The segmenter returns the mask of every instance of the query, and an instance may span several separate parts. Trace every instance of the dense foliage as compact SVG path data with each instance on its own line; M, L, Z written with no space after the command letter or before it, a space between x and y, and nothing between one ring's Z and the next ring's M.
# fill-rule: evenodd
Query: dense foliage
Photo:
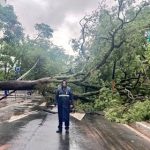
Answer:
M117 0L112 8L105 7L105 5L101 5L93 14L89 16L85 16L80 22L82 28L81 33L81 38L78 40L73 39L73 48L80 53L79 59L78 68L81 68L81 64L87 64L84 66L84 70L90 72L88 78L85 80L90 84L100 86L100 91L99 96L95 97L91 97L91 101L86 103L84 102L78 104L79 109L88 110L104 111L107 118L113 121L122 122L130 122L138 120L146 120L150 119L150 60L150 45L149 41L150 21L150 9L149 2L142 2L139 6L133 1Z

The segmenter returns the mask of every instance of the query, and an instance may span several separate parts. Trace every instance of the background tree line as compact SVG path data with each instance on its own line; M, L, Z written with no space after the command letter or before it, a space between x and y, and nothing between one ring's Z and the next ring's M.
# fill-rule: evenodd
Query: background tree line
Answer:
M13 80L25 72L30 69L37 59L39 59L36 69L30 75L30 79L36 79L47 76L50 76L54 74L59 74L57 73L62 72L68 68L68 65L70 60L70 56L66 54L62 48L55 45L51 42L51 38L53 37L53 29L49 26L43 23L38 24L38 22L35 26L35 30L37 31L37 36L36 38L30 37L31 36L25 34L23 28L21 24L17 19L17 17L15 13L14 12L13 7L8 5L4 6L0 5L0 68L1 66L0 73L0 79L3 80ZM15 72L15 68L16 66L21 68L21 74L17 75Z

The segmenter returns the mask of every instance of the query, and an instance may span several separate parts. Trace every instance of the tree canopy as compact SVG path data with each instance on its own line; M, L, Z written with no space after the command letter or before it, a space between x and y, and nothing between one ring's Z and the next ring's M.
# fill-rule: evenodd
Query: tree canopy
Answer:
M77 68L86 72L85 80L86 84L93 84L100 87L99 96L91 98L91 101L86 104L87 105L81 103L79 107L89 110L101 110L105 111L106 116L112 120L119 121L131 121L141 119L146 119L150 118L150 111L149 96L150 92L149 77L149 43L145 36L145 32L149 31L150 28L149 23L149 13L150 9L149 5L149 1L143 1L139 5L134 1L117 0L113 6L108 8L105 1L99 5L99 7L94 11L92 15L88 15L84 17L80 20L81 30L81 35L80 39L72 39L74 51L78 51L79 55ZM139 112L141 113L140 117L137 117ZM147 109L142 113L144 107ZM92 90L87 88L86 88L87 91ZM132 113L132 115L128 114Z

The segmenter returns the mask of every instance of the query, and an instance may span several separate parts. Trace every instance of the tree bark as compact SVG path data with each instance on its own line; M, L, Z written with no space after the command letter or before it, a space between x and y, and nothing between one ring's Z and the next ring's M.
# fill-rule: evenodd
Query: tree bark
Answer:
M29 90L36 89L36 85L37 86L41 84L51 83L50 82L52 81L51 78L42 78L42 79L30 81L22 80L5 81L1 81L0 84L0 89L3 90ZM56 82L56 80L52 80L55 82Z

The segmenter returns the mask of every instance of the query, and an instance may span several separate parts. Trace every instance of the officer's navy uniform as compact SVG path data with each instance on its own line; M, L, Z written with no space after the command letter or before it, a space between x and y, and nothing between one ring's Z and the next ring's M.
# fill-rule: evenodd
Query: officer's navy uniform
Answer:
M73 103L73 98L71 90L69 87L59 87L57 91L56 92L56 100L58 108L58 113L59 123L58 127L59 131L62 131L62 127L64 121L65 124L65 129L68 130L69 128L70 109L70 105L74 104Z

